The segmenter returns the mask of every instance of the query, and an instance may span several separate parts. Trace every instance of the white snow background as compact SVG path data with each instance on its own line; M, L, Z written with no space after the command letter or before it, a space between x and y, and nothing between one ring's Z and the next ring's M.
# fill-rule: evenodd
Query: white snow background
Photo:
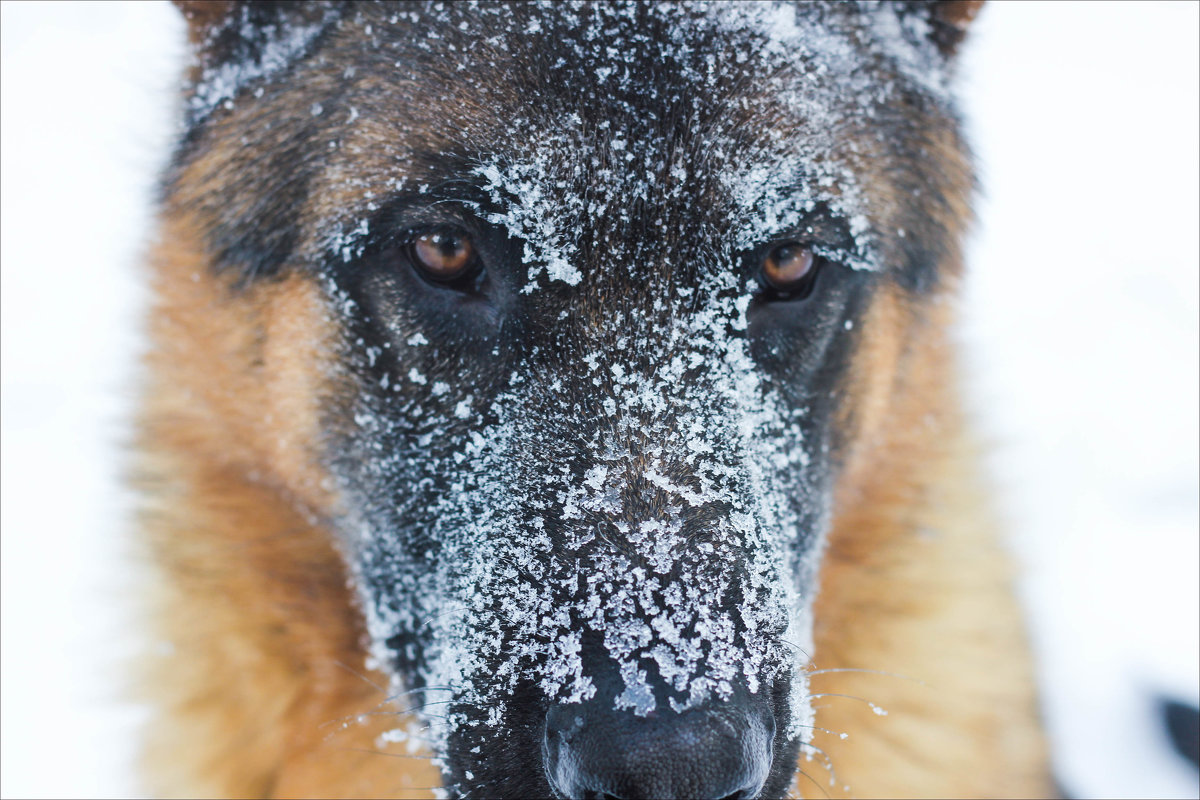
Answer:
M1170 753L1153 702L1161 695L1196 703L1200 692L1200 151L1200 5L1193 3L992 3L977 19L964 59L961 88L984 183L962 331L973 409L991 445L992 467L1013 545L1021 561L1058 777L1068 794L1083 797L1197 797L1198 774ZM123 796L136 792L130 765L139 710L119 701L122 662L137 640L126 615L123 562L130 499L119 483L144 297L139 257L148 235L153 181L170 145L184 33L176 12L164 3L5 3L0 4L0 187L0 423L0 530L2 534L2 740L0 792L4 797Z

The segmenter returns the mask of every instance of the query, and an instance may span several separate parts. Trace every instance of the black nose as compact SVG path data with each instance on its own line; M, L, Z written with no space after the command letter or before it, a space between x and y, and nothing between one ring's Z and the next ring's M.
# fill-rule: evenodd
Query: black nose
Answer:
M613 709L611 702L555 706L548 712L545 741L546 770L552 786L561 797L585 800L617 800L685 798L716 800L747 800L758 796L770 772L775 723L769 706L750 695L743 701L708 705L680 713L656 711L645 718Z

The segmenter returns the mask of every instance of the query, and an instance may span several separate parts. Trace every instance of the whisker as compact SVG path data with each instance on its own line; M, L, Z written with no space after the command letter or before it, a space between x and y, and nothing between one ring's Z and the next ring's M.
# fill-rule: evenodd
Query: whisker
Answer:
M393 702L403 697L421 692L430 691L454 691L454 687L442 686L424 686L401 691L387 697L384 702Z
M441 701L431 701L404 709L391 712L379 712L382 713L388 713L398 715L404 715L419 712L425 713L423 710L431 706L442 705L448 705L455 702L453 699Z
M367 718L380 717L396 717L405 716L422 710L426 707L422 705L400 710L381 710L379 709L363 712L345 717L339 720L333 720L323 724L327 725L341 723L345 723L348 721L362 721ZM442 715L426 714L429 716L446 718ZM445 704L441 702L437 703L431 703L427 705Z
M779 641L794 648L806 657L808 665L815 666L815 661L810 653L802 647L796 643L781 637ZM810 670L809 674L812 674Z
M420 735L431 731L431 726L424 726L411 731L404 729L404 738L392 741L401 742L414 741L433 747L435 740L427 736Z
M848 738L849 734L842 732L833 731L833 730L813 725L798 725L797 727L807 728L813 730L829 734L843 739ZM814 708L818 708L815 705Z
M334 665L361 679L363 682L381 692L386 694L386 688L380 685L359 671L340 660L334 660Z
M425 706L415 706L410 709L399 711L377 710L366 711L321 723L320 727L327 727L333 725L337 725L344 729L354 722L362 722L365 718L382 717L404 717L416 711L422 710ZM445 720L449 719L448 715L434 714L422 711L423 716ZM440 700L438 703L431 703L428 705L445 704Z
M811 776L803 770L798 768L797 773L812 782L825 797L827 800L831 800L831 797L825 788Z
M400 691L383 699L369 710L320 723L320 727L327 727L331 725L346 727L352 722L358 721L366 717L386 715L398 715L410 713L424 706L420 706L400 711L391 711L383 710L382 707L388 704L393 703L402 698L419 692L432 691L454 691L453 687L427 686ZM356 675L375 688L383 692L383 689L352 668L339 661L337 665ZM427 705L435 704L431 700ZM444 701L435 701L439 703Z
M340 724L338 728L326 734L323 741L330 742L340 732L350 728L350 721L362 723L364 717L384 715L389 712L364 712L364 713L343 718L339 720L332 720L319 724L323 728L336 724ZM430 730L430 726L425 726L417 730L415 734L405 733L405 741L416 741L424 745L433 746L433 740L416 734L422 733ZM358 748L342 748L354 750ZM386 753L379 753L386 756Z
M921 685L927 685L924 681L902 674L884 671L858 668L828 668L808 671L808 676L835 673L862 673L879 675L898 678L914 682Z
M861 697L846 694L834 693L818 693L808 695L808 699L824 698L829 697L834 697L852 699L865 703L871 707L877 715L884 716L888 713L883 709L872 702Z
M344 747L346 748L338 748L343 751L352 752L358 752L394 758L424 760L431 760L435 757L431 755L412 755L391 753L365 748Z
M818 754L824 759L824 767L830 775L830 786L836 785L837 782L835 768L834 770L832 759L828 753L822 749L809 743L805 743L800 746Z
M325 728L335 725L342 729L347 728L352 723L358 722L364 717L383 712L371 711L366 711L333 719L320 723L318 727Z

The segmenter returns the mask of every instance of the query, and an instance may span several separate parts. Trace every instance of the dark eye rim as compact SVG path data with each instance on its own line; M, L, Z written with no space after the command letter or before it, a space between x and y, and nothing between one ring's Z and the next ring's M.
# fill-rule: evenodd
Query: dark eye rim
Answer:
M425 282L434 287L467 293L478 291L485 273L484 263L476 237L464 226L444 223L413 229L404 237L402 250L412 270ZM471 244L473 251L470 262L459 272L451 276L440 276L423 266L416 252L417 241L423 237L440 233L449 234L466 239Z
M785 302L802 301L811 296L816 285L818 277L824 269L828 261L812 243L797 239L776 240L760 250L756 258L754 276L759 288L757 295L763 302ZM798 247L806 249L812 254L813 262L812 266L805 275L791 286L781 287L774 284L765 276L765 262L772 254L786 247Z

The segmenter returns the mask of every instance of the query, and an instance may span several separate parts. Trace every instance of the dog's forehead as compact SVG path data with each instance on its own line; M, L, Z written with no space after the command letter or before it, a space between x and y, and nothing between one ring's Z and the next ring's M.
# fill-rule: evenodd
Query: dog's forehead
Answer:
M391 186L419 192L440 183L466 181L481 189L501 209L494 219L519 238L537 243L549 277L575 283L579 267L552 241L584 220L611 243L637 245L632 228L649 237L700 231L736 252L785 233L817 205L832 209L855 234L854 246L838 257L856 266L875 267L870 200L859 186L860 162L876 157L889 143L872 143L856 130L908 92L943 101L946 77L936 50L903 16L884 6L771 3L633 4L446 4L368 7L367 13L345 21L341 39L370 46L372 63L386 57L388 70L341 68L370 112L354 113L360 142L347 151L394 150L363 196L376 198ZM363 215L351 203L341 202L330 213L343 216L330 240L344 248Z
M928 25L922 17L904 14L893 4L763 2L645 3L551 3L444 4L368 7L369 15L356 15L351 24L362 27L370 44L401 56L394 65L402 74L406 66L432 69L421 74L422 83L447 83L494 101L513 96L521 104L565 98L568 103L603 100L605 111L701 101L695 92L744 98L786 71L791 79L813 82L830 73L842 80L847 100L868 84L879 90L890 79L900 79L944 92L943 59L929 39ZM535 97L522 93L529 88L539 90Z
M465 199L437 194L438 187L459 186L495 201L509 234L553 248L535 255L569 283L586 263L573 264L552 239L580 235L634 249L671 239L727 255L779 240L806 238L807 214L819 206L854 238L846 252L825 254L856 267L887 267L916 287L937 282L934 265L964 221L971 180L947 87L952 63L930 37L930 16L909 3L603 3L495 4L437 2L420 4L242 4L199 44L188 97L189 123L168 181L211 215L216 264L248 276L268 275L296 264L318 269L331 260L348 263L386 231L379 211L406 198L432 203ZM249 145L256 137L270 146L260 158Z

